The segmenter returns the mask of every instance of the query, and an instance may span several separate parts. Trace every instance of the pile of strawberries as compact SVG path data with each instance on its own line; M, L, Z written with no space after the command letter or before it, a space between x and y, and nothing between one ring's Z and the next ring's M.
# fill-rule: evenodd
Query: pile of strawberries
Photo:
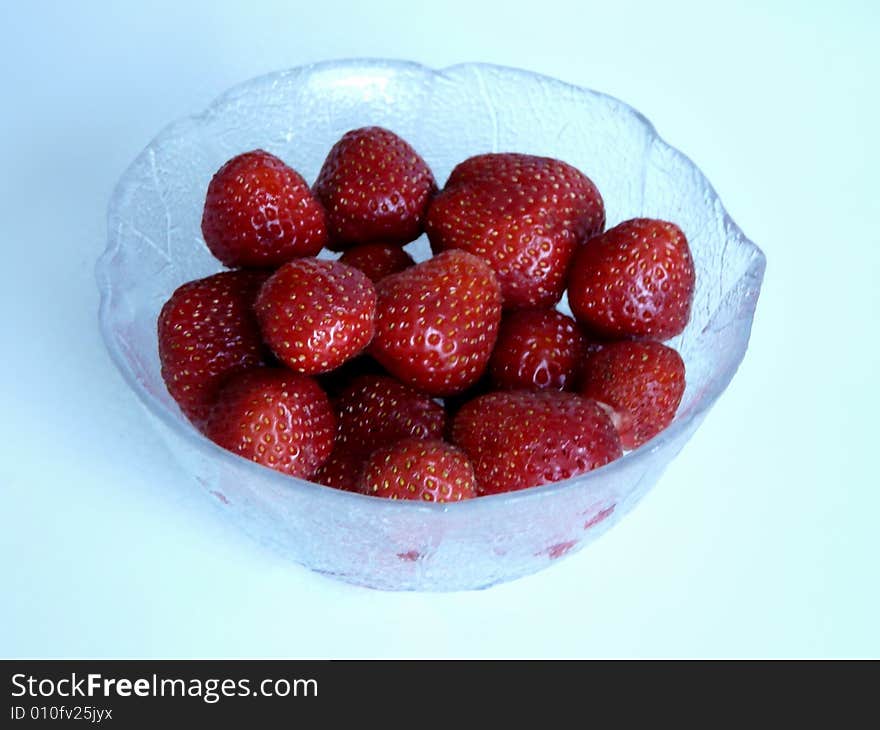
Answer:
M334 487L382 497L448 502L559 481L602 466L652 438L672 421L685 387L684 363L676 351L660 343L680 333L688 322L696 279L686 236L672 222L632 219L606 231L603 198L588 176L562 161L521 154L482 154L461 162L440 191L427 164L406 141L386 129L370 127L349 132L332 148L313 187L277 157L260 150L239 155L223 165L210 182L201 223L206 245L229 270L180 286L164 306L158 320L159 354L167 389L193 424L220 446L272 469ZM435 256L418 264L402 247L425 232ZM554 308L567 288L573 319ZM315 258L324 249L343 253L337 261Z

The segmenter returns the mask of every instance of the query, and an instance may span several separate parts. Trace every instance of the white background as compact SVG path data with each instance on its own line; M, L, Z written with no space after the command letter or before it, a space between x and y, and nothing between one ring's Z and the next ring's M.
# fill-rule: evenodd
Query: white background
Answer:
M0 215L2 329L0 375L0 656L284 656L288 657L763 656L880 655L878 419L880 244L877 134L880 14L875 2L795 3L613 2L517 3L343 3L326 0L314 3L5 3L1 6ZM182 474L106 355L98 333L93 265L104 244L104 209L117 176L168 120L199 111L228 86L269 71L325 59L369 56L411 59L437 67L471 60L523 67L610 93L636 106L703 169L744 231L764 249L769 263L749 352L733 383L663 479L630 516L593 546L543 573L482 592L438 595L381 593L337 583L281 561L232 529Z

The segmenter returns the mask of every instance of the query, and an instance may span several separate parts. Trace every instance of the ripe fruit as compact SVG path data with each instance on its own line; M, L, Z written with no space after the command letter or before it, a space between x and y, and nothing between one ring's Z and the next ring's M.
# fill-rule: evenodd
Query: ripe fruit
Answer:
M476 383L485 369L495 343L501 315L501 297L498 283L491 269L482 259L462 251L449 251L380 281L377 285L376 334L369 353L387 370L403 382L432 395L452 395Z
M315 482L350 491L356 490L363 465L372 452L380 447L391 445L405 438L441 438L445 430L447 419L445 409L431 398L387 376L366 374L354 377L340 392L334 403L338 426L334 451L328 460L315 475Z
M202 233L208 248L225 266L234 267L274 268L294 258L316 255L327 242L325 212L302 177L278 158L261 149L239 155L225 163L214 176L208 187L202 221Z
M623 341L604 345L588 356L580 390L582 394L610 407L612 420L617 428L624 448L633 449L651 439L670 424L681 401L685 387L685 366L678 352L660 343Z
M558 160L521 154L504 153L479 155L460 163L453 171L445 187L432 201L425 226L433 250L462 249L485 259L494 270L501 285L505 308L548 307L556 303L562 295L570 259L579 243L603 230L605 217L602 198L592 181L575 168Z
M408 143L392 132L380 127L367 127L347 132L333 147L324 163L314 186L314 192L326 209L331 249L339 250L358 244L380 242L402 245L417 238L421 233L427 205L436 185L433 175L425 162Z
M312 258L304 258L289 262L276 271L263 286L257 298L255 309L264 339L281 362L297 372L308 374L323 373L334 369L363 350L373 337L376 294L373 285L362 271L340 263Z
M574 477L606 464L652 438L672 421L686 389L682 357L659 342L682 332L689 318L695 291L695 268L684 232L670 222L644 218L626 221L606 232L604 202L594 183L575 167L556 159L516 153L480 154L457 164L440 193L428 165L404 139L375 125L349 131L331 149L311 191L299 174L263 149L238 155L221 167L208 186L201 224L207 246L231 271L184 285L166 302L158 321L160 361L169 391L195 425L221 446L273 469L341 489L395 499L442 502L529 488ZM440 537L423 530L389 535L391 553L406 561L423 560ZM555 559L579 544L578 535L555 523L542 554ZM598 498L574 517L588 530L615 508ZM402 246L426 232L435 257L417 265ZM554 309L567 285L573 318ZM323 246L342 252L338 261L316 259Z
M438 439L406 439L375 451L365 465L361 479L361 491L366 494L393 499L405 499L432 502L453 502L476 497L476 483L473 468L463 451Z
M386 276L403 270L415 264L410 255L399 246L379 243L358 245L345 251L339 259L340 262L362 270L374 283Z
M585 341L575 320L555 310L544 309L540 310L517 310L504 315L501 322L498 339L490 361L489 369L492 382L495 388L506 390L541 390L545 389L558 390L571 389L585 351Z
M158 319L158 345L162 376L170 394L187 417L199 428L203 424L218 387L225 378L234 373L261 365L265 354L257 321L252 309L258 291L269 274L253 271L228 271L184 284L175 291L163 307Z
M329 458L322 464L311 478L316 483L346 491L356 492L360 483L360 474L366 457L340 448L334 448Z
M355 378L334 401L338 422L337 448L366 456L378 447L388 445L404 438L441 438L446 425L446 413L444 408L430 397L390 377L381 375L365 375Z
M215 443L243 457L292 476L310 478L332 451L335 432L335 417L326 395L313 379L281 368L259 368L234 375L220 390L207 422L206 433Z
M672 223L651 219L633 219L622 223L592 239L575 253L568 279L568 300L575 318L593 333L610 338L639 337L664 341L682 332L689 319L695 286L695 270L687 240L680 228Z
M491 494L522 489L567 479L599 467L621 456L622 452L619 438L609 417L596 402L571 393L514 391L489 393L463 406L455 417L452 432L454 442L467 453L473 464L480 494Z

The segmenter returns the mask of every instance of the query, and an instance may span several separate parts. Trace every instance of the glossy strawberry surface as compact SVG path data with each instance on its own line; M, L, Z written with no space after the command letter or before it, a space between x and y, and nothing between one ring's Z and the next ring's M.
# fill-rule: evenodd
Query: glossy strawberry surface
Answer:
M339 426L338 444L347 451L367 454L377 448L407 437L421 438L442 437L446 423L446 413L443 407L432 398L388 376L376 375L364 375L354 379L334 400Z
M335 417L327 396L314 379L282 368L259 368L234 375L219 391L206 425L206 433L215 443L245 458L292 476L310 478L331 453L335 435Z
M334 145L324 163L314 186L315 194L326 209L331 249L341 250L357 244L380 242L402 245L417 238L421 233L428 202L436 187L433 174L421 156L403 139L387 129L373 126L349 131Z
M518 310L507 313L503 316L496 345L490 363L489 370L493 387L505 390L525 389L530 390L559 390L572 389L585 352L585 340L576 322L570 317L555 310L541 309L537 310Z
M269 274L253 271L224 272L184 284L175 291L163 307L158 319L158 345L162 376L169 392L189 419L199 427L204 422L217 389L224 379L234 373L263 364L266 354L253 308L254 299Z
M679 227L670 222L643 218L626 221L592 239L576 252L568 278L568 300L574 316L591 332L607 338L639 337L662 341L681 333L689 320L695 288L695 269L687 239Z
M294 258L316 255L327 242L327 234L324 210L300 175L278 158L261 149L239 155L225 163L214 176L208 187L202 219L202 233L208 248L224 265L232 267L274 268Z
M607 405L620 435L624 448L633 449L657 435L671 423L682 399L685 388L685 364L677 351L660 343L648 341L642 342L623 341L603 345L590 354L585 365L580 393Z
M476 481L471 463L462 450L441 440L407 439L375 451L366 463L361 478L361 491L371 496L429 502L456 502L476 497Z
M480 494L492 494L529 488L570 478L607 464L623 455L620 440L608 414L594 401L573 393L512 391L486 394L463 406L455 417L452 430L453 441L467 453L473 464Z
M352 266L361 270L375 283L386 276L403 270L415 264L413 258L399 246L381 243L359 245L346 250L339 259L340 262Z
M315 476L315 480L325 485L353 491L358 485L358 479L364 463L371 453L378 448L391 445L405 438L441 438L445 430L447 418L445 409L432 398L386 375L365 374L352 378L333 400L338 426L333 454Z
M511 153L495 153L472 157L456 166L442 191L432 201L425 225L434 252L460 248L481 257L491 265L501 284L505 308L546 307L554 305L561 298L571 257L579 244L604 229L604 204L598 190L588 177L572 166L556 159Z
M376 335L370 347L370 354L393 375L403 382L432 395L445 396L460 392L477 382L485 370L496 340L501 314L501 297L499 285L491 269L482 259L462 251L449 251L380 281L377 285Z
M305 374L325 373L338 367L363 351L373 337L376 294L372 282L358 269L336 262L310 258L293 260L279 269L266 281L257 298L255 308L264 339L281 362L293 370Z

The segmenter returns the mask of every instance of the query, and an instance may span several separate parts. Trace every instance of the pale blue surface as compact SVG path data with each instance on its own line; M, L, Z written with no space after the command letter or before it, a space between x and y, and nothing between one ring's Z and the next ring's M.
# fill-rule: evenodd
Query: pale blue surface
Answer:
M257 11L158 3L119 11L113 4L2 6L0 25L9 30L0 57L7 88L0 123L0 205L5 257L2 379L0 557L0 656L699 656L880 655L878 570L880 493L873 456L878 429L878 271L876 98L878 11L873 3L838 3L834 9L791 3L774 10L704 8L702 3L543 4L533 18L454 1L426 11L404 2L368 12L326 1L293 13L280 2ZM527 68L611 93L643 110L666 139L692 157L712 181L736 221L766 252L769 265L749 352L738 375L688 446L634 513L588 550L543 573L480 593L439 595L377 593L331 582L266 553L221 520L199 493L180 488L179 471L105 354L97 330L93 263L104 244L104 210L113 184L126 165L166 121L200 110L224 88L260 73L322 59L360 56L405 57L439 67L467 59Z

